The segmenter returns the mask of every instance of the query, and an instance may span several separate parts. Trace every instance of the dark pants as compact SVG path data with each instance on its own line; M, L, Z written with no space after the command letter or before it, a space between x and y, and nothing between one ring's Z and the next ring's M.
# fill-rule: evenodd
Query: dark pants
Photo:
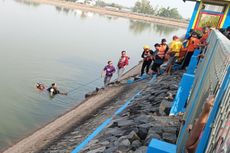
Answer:
M164 62L164 59L162 59L156 56L156 60L154 62L152 66L152 70L155 72L158 72L160 67Z
M182 67L182 69L184 69L188 66L190 61L193 54L193 52L187 52L187 53L184 60Z
M151 65L152 60L148 60L150 61L144 61L142 65L141 72L141 77L144 73L145 68L146 66L146 72L148 75L150 65Z

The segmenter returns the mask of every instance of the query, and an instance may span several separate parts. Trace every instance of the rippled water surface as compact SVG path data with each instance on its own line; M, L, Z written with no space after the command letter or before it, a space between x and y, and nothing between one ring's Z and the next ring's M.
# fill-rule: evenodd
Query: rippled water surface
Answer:
M0 0L0 101L0 150L9 145L11 145L17 140L29 134L48 122L54 119L61 114L77 105L84 98L84 93L102 85L102 80L99 80L87 86L81 86L87 83L98 78L102 69L108 60L112 60L116 65L121 50L127 50L128 54L131 58L129 68L137 64L141 54L143 45L147 44L151 46L156 42L159 42L162 37L169 39L175 34L180 35L185 34L185 29L180 29L176 27L169 27L161 25L147 23L121 18L102 15L76 10L70 10L46 5L36 4L10 0ZM77 88L79 89L66 96L57 96L52 99L48 96L46 92L41 93L34 89L36 82L42 82L48 86L53 82L56 82L62 91L68 91Z

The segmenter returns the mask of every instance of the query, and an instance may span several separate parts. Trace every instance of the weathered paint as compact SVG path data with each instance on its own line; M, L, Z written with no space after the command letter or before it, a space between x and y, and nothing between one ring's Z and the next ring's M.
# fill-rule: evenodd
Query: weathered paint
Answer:
M189 35L190 28L191 29L192 29L194 25L194 22L198 16L198 11L200 6L200 2L197 2L194 8L194 10L189 24L186 35L186 39Z
M221 28L228 28L226 27L230 26L230 4L229 4L227 9L226 10L223 21L221 25Z
M196 4L194 8L194 9L189 25L187 29L186 37L190 36L189 35L190 28L191 29L195 29L197 24L198 24L199 17L201 10L203 2L206 2L203 0L204 1L200 0L196 0L198 1L193 0L197 3ZM230 2L227 1L215 1L216 4L223 4L221 5L225 4L226 6L226 2L228 2L227 8L226 9L224 13L213 12L210 14L216 14L218 15L223 14L223 18L221 18L221 23L219 25L220 28L228 28L226 27L230 26ZM209 13L211 12L209 11L203 11Z

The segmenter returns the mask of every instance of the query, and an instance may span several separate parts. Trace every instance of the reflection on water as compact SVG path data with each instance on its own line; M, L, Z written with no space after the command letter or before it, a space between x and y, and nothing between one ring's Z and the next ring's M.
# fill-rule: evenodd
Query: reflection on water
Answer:
M165 26L161 24L157 24L146 22L134 20L130 19L130 24L129 29L136 34L141 34L141 33L146 31L147 29L147 32L156 32L161 35L168 35L173 32L178 30L180 28L169 26ZM58 12L63 12L67 15L70 14L74 14L75 16L79 16L82 18L80 19L85 19L89 17L93 17L94 13L86 11L70 9L56 6L57 7L55 7ZM111 20L116 20L120 18L121 17L107 15L101 14L97 14L98 16L107 18L109 22Z
M36 7L40 6L41 4L30 1L26 0L28 1L20 0L14 0L18 3L25 4L26 5ZM3 0L3 1L4 1L5 0Z
M139 21L131 20L130 21L129 29L133 31L135 34L139 34L145 31L146 30L148 30L148 32L151 32L151 27L152 27L151 23L147 23Z
M78 10L66 8L57 6L55 6L55 8L58 12L63 13L66 15L69 15L80 16L81 19L86 19L88 17L93 17L94 13L91 12Z
M81 86L99 77L102 69L108 60L112 60L116 64L119 58L121 50L126 50L131 59L127 70L138 63L142 52L142 46L146 44L150 45L160 41L162 37L168 39L175 35L180 35L185 33L185 29L178 29L156 24L133 21L124 18L105 15L101 15L86 11L66 9L24 1L0 0L0 17L1 21L0 36L0 71L1 69L0 81L0 150L7 145L12 145L17 140L32 132L61 114L75 106L83 99L85 93L92 91L96 87L100 87L103 83L102 79L88 86ZM77 88L79 89L66 96L58 96L53 99L49 99L48 94L39 92L35 90L34 86L36 82L41 82L48 86L55 81L63 92L70 91ZM118 76L114 75L114 79Z
M156 32L161 35L169 35L169 34L174 32L178 30L179 28L174 27L170 26L164 26L160 24L156 24L145 22L140 21L130 20L130 24L129 26L130 30L134 32L135 34L139 34L145 31L150 32Z
M179 28L174 27L170 26L164 26L160 24L156 24L153 26L155 30L153 31L155 31L161 35L168 35L177 31Z

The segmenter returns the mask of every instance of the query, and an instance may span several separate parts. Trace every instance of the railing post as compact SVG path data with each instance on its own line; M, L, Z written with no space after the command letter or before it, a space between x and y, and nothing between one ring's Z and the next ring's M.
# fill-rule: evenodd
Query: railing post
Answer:
M205 127L204 131L200 140L197 148L196 153L201 153L205 152L205 150L207 146L209 139L210 134L212 129L211 130L211 126L215 119L218 111L219 110L219 106L223 97L223 96L226 91L226 90L230 83L230 67L229 65L227 73L221 86L216 97L213 108L211 112Z

